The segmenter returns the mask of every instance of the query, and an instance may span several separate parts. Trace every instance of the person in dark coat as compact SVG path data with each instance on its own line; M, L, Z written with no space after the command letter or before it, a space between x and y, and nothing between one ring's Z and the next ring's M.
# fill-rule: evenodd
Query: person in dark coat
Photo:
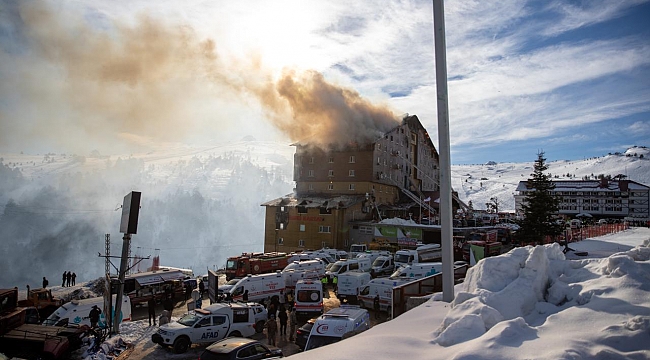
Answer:
M205 285L203 281L202 280L199 284L199 289L201 296L202 298L205 292Z
M148 301L147 305L148 309L149 321L149 326L151 326L152 320L153 318L153 323L154 327L156 325L156 321L155 306L156 305L154 297L152 296Z
M168 311L170 315L173 312L174 304L173 302L170 294L168 294L163 302L163 306L164 310Z
M76 281L76 273L73 272L71 276L72 284L72 286L74 286Z
M67 277L67 273L65 270L62 276L62 287L65 287Z
M380 299L378 294L377 294L374 299L373 302L373 307L375 314L375 319L379 319L380 315L379 313L380 311Z
M97 326L101 312L97 305L94 305L90 311L89 315L89 319L91 323L91 327L93 328L97 327Z
M66 286L69 287L71 286L71 283L72 275L70 271L68 271L66 277Z
M43 277L43 281L42 282L43 288L46 288L48 286L49 282L46 278L47 277Z
M188 301L190 299L192 290L191 286L188 283L185 288L185 301Z
M280 323L280 335L282 336L286 336L287 330L287 325L288 315L283 305L280 305L279 308L278 318Z

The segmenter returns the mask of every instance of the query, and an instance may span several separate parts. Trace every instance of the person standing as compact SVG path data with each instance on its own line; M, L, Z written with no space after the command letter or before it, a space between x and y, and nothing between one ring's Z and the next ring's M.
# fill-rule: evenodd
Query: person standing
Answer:
M278 299L279 303L279 307L278 308L282 311L285 309L284 304L285 306L286 298L283 290L281 290Z
M97 305L93 305L92 309L90 311L89 315L89 319L91 323L91 328L96 328L98 323L101 312Z
M294 341L294 336L296 332L297 320L296 312L295 308L292 307L289 315L290 329L289 341Z
M267 330L268 344L271 345L276 346L276 340L277 324L275 319L275 315L271 315L269 319L265 322L265 327Z
M288 316L286 311L284 305L280 304L278 317L280 324L280 333L281 337L285 337L287 332L287 324Z
M152 318L153 320L153 324L155 327L156 323L156 320L155 315L156 317L155 310L155 305L156 305L154 297L152 296L148 301L147 305L148 309L149 322L149 326L153 325L152 324Z
M378 294L377 293L373 301L373 307L375 314L375 319L379 319L380 315L379 313L380 311L380 299Z
M334 276L332 281L333 285L333 289L336 295L337 291L338 277L336 276Z
M66 277L66 286L69 287L71 286L71 283L72 275L70 271L68 271Z
M72 286L75 286L76 280L76 273L73 272L71 276L72 282Z
M65 270L62 276L62 287L65 287L65 285L67 277L67 273Z
M202 298L205 292L205 286L204 281L200 281L199 284L199 289L201 296Z
M48 286L49 282L44 275L42 282L42 284L43 286L41 287L46 288Z

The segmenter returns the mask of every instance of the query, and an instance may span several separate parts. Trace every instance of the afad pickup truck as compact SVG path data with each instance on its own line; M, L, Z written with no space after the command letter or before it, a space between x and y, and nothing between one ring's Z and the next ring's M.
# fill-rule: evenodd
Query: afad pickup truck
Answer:
M243 337L249 337L255 334L255 314L253 309L245 303L215 303L203 309L197 309L181 317L178 321L160 326L156 334L152 334L152 341L162 346L172 346L175 353L185 353L192 343L211 343L230 336Z

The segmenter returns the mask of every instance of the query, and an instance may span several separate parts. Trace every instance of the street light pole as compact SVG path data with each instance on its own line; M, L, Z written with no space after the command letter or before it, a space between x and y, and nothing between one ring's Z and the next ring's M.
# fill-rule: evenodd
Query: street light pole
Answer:
M454 281L452 229L451 182L450 140L449 133L448 102L445 31L444 16L444 7L443 0L433 0L434 35L435 45L435 55L437 98L438 130L440 158L440 214L442 257L443 301L450 302L454 300Z

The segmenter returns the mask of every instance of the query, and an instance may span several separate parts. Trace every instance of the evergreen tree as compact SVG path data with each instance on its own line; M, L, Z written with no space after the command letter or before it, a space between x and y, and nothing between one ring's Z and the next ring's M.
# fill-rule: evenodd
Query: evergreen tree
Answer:
M561 199L552 195L551 191L556 187L551 179L551 175L543 173L549 168L545 163L544 152L538 153L538 158L534 165L534 170L527 182L527 188L532 190L527 193L522 207L524 219L520 222L519 239L524 242L528 242L541 243L546 235L555 236L561 234L563 227L555 222L553 216L558 213Z

